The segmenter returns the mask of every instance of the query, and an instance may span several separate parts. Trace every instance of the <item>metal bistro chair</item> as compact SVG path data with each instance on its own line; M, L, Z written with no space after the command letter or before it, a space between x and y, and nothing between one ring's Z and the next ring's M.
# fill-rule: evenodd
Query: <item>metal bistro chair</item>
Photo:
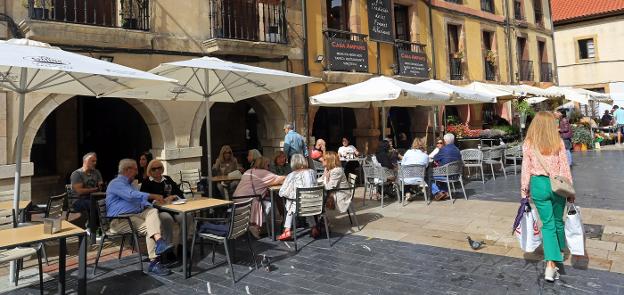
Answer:
M504 152L505 146L499 146L483 152L483 164L490 166L494 181L495 179L494 165L500 165L503 172L505 178L507 178L505 169L504 164Z
M468 175L470 175L470 168L474 167L481 170L482 182L483 183L485 182L483 166L483 152L478 149L465 149L460 151L464 167L468 168Z
M363 166L365 181L365 185L363 205L365 205L365 201L367 188L370 189L371 200L373 191L377 192L377 186L381 186L381 207L384 208L384 185L388 184L392 184L393 187L396 188L397 194L397 198L399 193L398 187L396 182L388 181L388 177L393 175L388 175L385 168L379 165L372 164L364 164Z
M65 193L58 195L54 196L50 196L46 205L44 215L43 213L43 218L62 218L63 213L63 209L66 201L67 193ZM47 265L49 265L47 254L44 243L42 243L41 248L42 254ZM37 223L43 222L43 220L39 222L32 222L32 221L22 224L18 224L18 226L25 226Z
M83 213L90 214L90 212L86 211L82 212L74 209L73 204L74 202L78 200L78 198L74 197L72 191L73 191L72 186L71 184L67 184L65 185L66 197L64 203L64 208L67 213L64 220L68 221L70 214L75 213L81 214ZM89 219L87 215L87 220Z
M198 184L201 179L201 174L199 169L192 169L188 170L182 170L179 172L180 180L180 187L185 196L190 194L192 198L197 191L198 193Z
M126 215L122 215L115 217L108 217L106 209L106 199L98 200L98 214L101 228L103 233L99 243L98 251L96 257L93 272L94 276L96 273L98 263L105 240L110 239L121 238L120 248L118 256L120 260L123 249L126 236L130 236L134 242L134 246L137 250L139 257L138 263L139 263L141 272L143 273L142 255L139 247L138 240L139 234L135 228L131 221L130 216ZM110 222L115 219L126 220L129 226L129 230L121 232L112 232L110 226Z
M351 187L343 188L338 188L331 191L342 191L340 190L350 191L351 198L351 202L347 211L347 215L349 218L350 224L353 225L353 221L351 217L351 214L353 214L353 218L357 227L359 232L361 229L357 217L354 205L355 193L356 187L357 175L350 173L348 176L347 181L349 182L350 186Z
M415 183L413 184L407 184L410 185L419 185L422 189L423 194L426 202L429 204L429 199L427 195L427 188L428 186L425 180L426 166L420 165L400 165L399 168L398 179L400 184L401 192L400 200L402 205L405 206L405 185L406 179L414 179Z
M447 183L448 186L450 199L454 202L452 195L452 190L455 190L455 186L454 183L459 182L461 185L462 191L466 200L467 200L467 196L464 188L463 181L462 177L463 171L462 165L460 161L456 161L447 164L443 166L433 168L433 177L432 181L439 182Z
M39 282L40 294L44 295L42 260L42 243L35 247L18 247L10 249L0 250L0 263L4 263L12 261L16 261L17 266L14 275L15 286L18 286L19 272L23 264L22 259L28 258L35 254L38 260ZM12 210L0 210L0 230L13 228L17 226L17 223L15 215Z
M328 221L324 210L325 192L323 186L314 186L316 187L304 188L296 188L296 207L295 214L293 217L293 236L296 252L298 251L297 238L297 219L300 217L311 217L318 216L318 223L322 218L325 225L326 236L330 247L332 246L329 232Z
M505 149L504 156L505 160L505 164L509 161L513 161L514 169L514 175L517 175L517 162L523 160L522 148L522 144L518 144Z
M228 265L229 265L231 276L233 283L236 283L235 276L232 265L232 261L235 257L230 255L230 249L229 245L232 245L234 240L244 235L245 234L252 259L257 270L257 266L255 253L251 244L251 238L248 230L251 216L251 207L252 201L251 199L247 201L233 204L232 205L229 217L223 218L207 218L195 217L195 228L198 228L198 222L207 222L227 224L227 232L197 232L193 237L191 245L190 268L192 265L196 236L203 240L205 239L212 242L212 262L214 265L215 253L215 244L223 244Z

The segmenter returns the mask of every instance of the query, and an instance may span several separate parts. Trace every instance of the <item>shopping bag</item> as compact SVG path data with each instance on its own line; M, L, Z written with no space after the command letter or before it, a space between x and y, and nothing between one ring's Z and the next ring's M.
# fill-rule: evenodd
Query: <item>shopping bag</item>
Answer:
M569 250L572 255L585 256L584 235L584 231L582 222L581 215L579 208L573 204L570 204L567 211L565 223L565 230L566 242Z
M520 244L521 249L525 252L533 252L537 247L541 245L542 241L541 232L538 226L535 217L537 212L529 206L528 202L525 207L525 211L523 215L519 225L515 228L515 234Z

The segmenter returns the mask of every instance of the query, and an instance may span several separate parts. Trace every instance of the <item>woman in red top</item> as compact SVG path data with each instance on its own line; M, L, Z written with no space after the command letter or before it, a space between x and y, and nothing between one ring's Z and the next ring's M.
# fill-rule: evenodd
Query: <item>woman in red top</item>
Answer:
M559 135L556 119L551 112L538 112L528 129L523 148L523 155L521 185L521 198L532 198L542 222L542 233L544 253L546 263L545 280L552 282L558 277L556 262L563 262L562 251L566 246L563 217L566 199L552 191L549 177L560 176L572 181L571 173L566 154L566 150L563 141ZM574 196L567 200L574 203Z

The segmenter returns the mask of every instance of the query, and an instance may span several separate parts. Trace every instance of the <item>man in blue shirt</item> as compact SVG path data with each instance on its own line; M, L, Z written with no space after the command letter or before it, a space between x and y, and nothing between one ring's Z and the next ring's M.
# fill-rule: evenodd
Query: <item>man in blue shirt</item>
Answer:
M621 144L622 133L624 133L624 107L619 107L616 105L614 105L613 109L615 109L613 116L615 121L618 138L618 145L622 145Z
M454 134L448 133L443 136L445 144L439 151L437 155L433 158L434 162L439 166L443 166L449 163L457 161L461 161L461 154L459 149L454 144L454 138L455 140ZM436 183L432 180L431 187L431 191L436 201L442 200L448 198L448 193L444 190L438 187Z
M284 124L284 131L286 134L284 140L284 150L289 160L293 154L301 154L305 156L303 157L308 157L308 153L304 138L299 134L295 131L292 124Z
M107 216L114 217L121 215L130 215L130 219L135 229L146 236L146 243L150 260L151 260L148 271L158 275L167 275L171 272L159 262L158 257L172 248L171 244L167 242L163 236L172 237L171 228L172 230L173 220L170 215L165 213L159 214L158 210L152 207L151 201L161 204L165 204L165 200L162 195L150 194L138 191L132 184L138 172L136 161L131 159L122 159L119 164L118 171L119 175L109 183L106 193L106 202ZM114 233L127 232L131 231L126 219L112 219L110 226L110 231ZM165 229L165 233L161 236L161 228Z

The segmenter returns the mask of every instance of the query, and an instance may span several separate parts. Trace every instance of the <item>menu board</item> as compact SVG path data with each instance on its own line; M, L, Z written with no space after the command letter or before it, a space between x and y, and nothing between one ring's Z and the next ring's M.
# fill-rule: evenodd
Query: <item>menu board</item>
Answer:
M401 75L417 77L422 78L429 78L429 73L428 68L427 57L425 53L415 52L404 50L398 49L397 52L398 55L399 71Z
M369 36L371 40L382 42L393 43L395 38L393 30L392 15L392 9L390 0L368 0L367 4L368 8L368 14Z
M368 50L366 42L328 37L329 69L333 71L345 71L368 72Z

